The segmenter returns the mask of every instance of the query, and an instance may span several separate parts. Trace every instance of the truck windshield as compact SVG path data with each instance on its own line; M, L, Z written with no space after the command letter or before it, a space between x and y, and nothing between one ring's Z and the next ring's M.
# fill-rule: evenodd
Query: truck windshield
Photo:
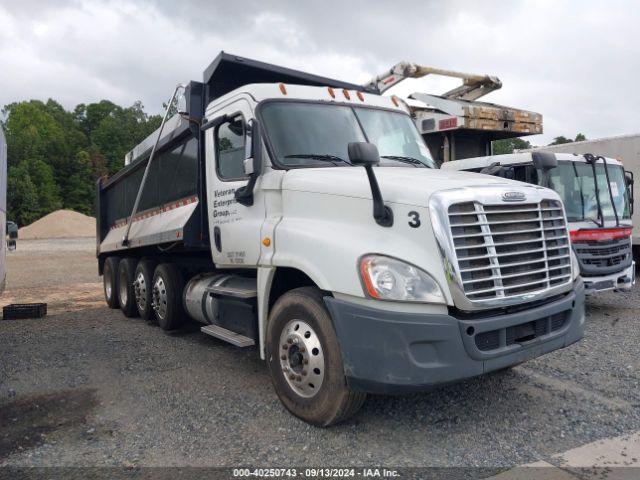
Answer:
M584 220L599 220L597 200L592 167L588 163L560 161L557 167L550 171L550 185L561 197L564 203L568 221L572 222ZM611 201L612 196L619 219L631 219L629 199L625 185L624 171L622 167L618 165L608 164L609 184L608 186L603 164L598 163L595 168L602 211L605 220L615 220L615 214Z
M273 102L265 105L261 110L266 132L278 164L287 167L317 167L328 163L338 166L349 166L347 148L349 143L369 141L377 146L381 157L380 166L407 166L436 168L422 139L409 116L403 113L371 108L367 108L299 102Z

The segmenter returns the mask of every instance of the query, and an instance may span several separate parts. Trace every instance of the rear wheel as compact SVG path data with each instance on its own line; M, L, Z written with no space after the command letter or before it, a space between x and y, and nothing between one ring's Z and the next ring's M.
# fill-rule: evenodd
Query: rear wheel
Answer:
M329 314L324 305L322 292L316 288L306 287L292 290L281 297L276 303L270 315L267 330L267 360L271 377L277 394L286 408L296 416L309 423L319 426L329 426L345 420L355 414L363 404L367 394L350 390L346 384L339 345Z
M118 271L118 292L119 306L126 317L134 317L138 315L135 299L134 284L134 275L137 261L133 258L124 258L119 262Z
M108 306L113 309L119 308L118 293L118 277L117 275L118 271L119 257L107 257L103 267L103 287L105 299Z
M160 327L165 330L172 330L178 328L184 321L185 315L182 303L182 295L184 287L184 282L183 277L180 271L174 264L165 263L157 266L154 273L152 290L153 308Z
M154 312L152 304L153 303L152 286L155 264L154 260L144 259L137 264L134 276L134 291L137 310L141 318L148 320L154 319Z

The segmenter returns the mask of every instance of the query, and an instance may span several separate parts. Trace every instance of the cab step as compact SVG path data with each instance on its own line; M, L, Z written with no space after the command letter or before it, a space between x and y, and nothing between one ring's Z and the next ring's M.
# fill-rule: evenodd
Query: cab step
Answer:
M209 325L201 327L201 332L211 336L215 337L239 347L247 347L255 345L255 341L253 339L227 329L217 325Z

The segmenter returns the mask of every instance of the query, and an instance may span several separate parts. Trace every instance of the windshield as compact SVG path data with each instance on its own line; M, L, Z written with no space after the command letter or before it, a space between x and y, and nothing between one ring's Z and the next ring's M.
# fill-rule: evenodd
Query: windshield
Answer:
M550 171L550 187L560 195L564 203L568 221L599 220L592 166L586 163L559 161L557 167ZM600 162L595 168L602 211L605 220L615 220L615 215L611 200L612 195L619 219L630 219L630 206L626 188L623 168L618 165L607 165L610 184L610 191L607 185L607 180L603 166Z
M381 159L380 166L410 166L436 168L422 139L409 116L403 113L371 108L364 108L339 105L296 102L272 102L265 104L262 110L262 116L267 134L278 163L286 167L319 166L328 163L338 166L350 166L347 149L349 143L369 141L377 146Z

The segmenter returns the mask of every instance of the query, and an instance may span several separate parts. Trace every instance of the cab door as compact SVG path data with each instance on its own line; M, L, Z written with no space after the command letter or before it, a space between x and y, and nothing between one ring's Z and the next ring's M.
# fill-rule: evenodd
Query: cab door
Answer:
M259 180L255 187L253 205L245 206L235 201L235 191L248 183L248 177L245 173L244 161L251 156L251 144L250 121L253 117L253 110L248 100L240 98L209 114L209 118L219 118L226 115L224 121L215 127L205 132L206 150L206 173L208 213L212 255L214 263L219 267L255 267L258 263L261 249L260 236L262 225L265 219L265 208Z

